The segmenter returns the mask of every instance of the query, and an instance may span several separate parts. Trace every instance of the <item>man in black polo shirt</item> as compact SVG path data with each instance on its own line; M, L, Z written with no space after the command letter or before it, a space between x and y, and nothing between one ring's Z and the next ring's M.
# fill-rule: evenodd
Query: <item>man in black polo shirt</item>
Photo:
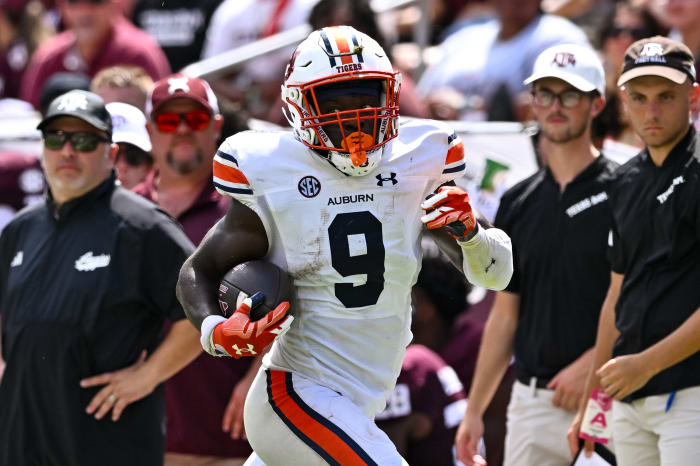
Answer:
M482 416L513 356L515 360L516 378L508 411L505 465L566 465L570 463L566 434L583 393L583 385L591 360L599 312L608 284L609 265L605 255L607 238L610 227L606 189L616 165L601 155L591 144L590 122L604 107L605 78L601 63L593 49L574 45L561 45L545 50L536 61L532 76L524 82L532 85L532 108L541 130L541 152L545 165L535 174L512 188L502 197L495 223L512 237L514 252L514 275L506 290L498 293L484 331L466 413L457 434L457 457L469 466L483 431Z
M659 465L695 465L700 461L700 310L700 140L689 122L690 109L700 93L696 80L691 51L683 44L658 36L636 42L627 49L622 75L618 81L632 126L646 144L645 149L619 169L609 195L613 217L609 248L612 270L609 290L602 308L594 358L595 374L591 374L586 393L595 387L602 387L614 400L612 430L618 464L634 466ZM576 448L580 414L568 434L573 452Z
M101 98L89 92L76 90L55 98L39 126L44 140L43 165L49 187L46 200L21 211L5 228L0 239L0 304L2 359L6 364L0 385L0 465L155 465L163 463L164 439L164 395L161 383L199 354L199 333L188 323L173 291L181 265L194 248L177 224L153 204L115 184L113 162L119 148L111 143L112 121ZM165 319L176 321L164 341L159 335Z

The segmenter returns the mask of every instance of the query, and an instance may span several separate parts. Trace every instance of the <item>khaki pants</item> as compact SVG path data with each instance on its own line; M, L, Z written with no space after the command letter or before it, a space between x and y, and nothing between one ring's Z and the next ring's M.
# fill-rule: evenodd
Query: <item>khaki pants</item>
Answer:
M241 466L245 463L245 458L225 458L213 456L205 456L185 454L166 452L165 457L164 466Z
M621 466L695 466L700 464L700 386L678 390L668 412L665 412L669 394L650 396L636 400L631 403L614 402L612 427L615 444L617 464Z
M532 388L515 380L507 413L507 431L505 443L505 451L504 466L569 466L572 460L567 441L567 431L573 420L575 413L566 411L552 405L554 390Z

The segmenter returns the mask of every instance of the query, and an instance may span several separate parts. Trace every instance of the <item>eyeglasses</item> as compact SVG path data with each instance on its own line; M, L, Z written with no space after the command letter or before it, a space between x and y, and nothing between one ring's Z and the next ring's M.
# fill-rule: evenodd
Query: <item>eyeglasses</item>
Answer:
M545 89L537 89L532 92L534 103L541 107L550 107L557 98L563 108L573 108L579 105L581 99L585 94L576 90L570 89L557 94Z
M119 161L123 157L126 163L131 166L149 165L153 163L152 156L135 145L128 143L118 143L119 150L115 161Z
M155 117L155 123L159 131L167 133L175 132L181 121L184 120L192 131L200 131L207 128L211 120L211 115L207 112L203 110L195 110L184 113L161 113Z
M70 139L71 144L76 151L81 152L91 152L97 149L99 144L110 142L108 139L97 134L89 132L67 132L59 130L57 131L48 131L43 133L44 145L47 149L54 150L58 150L62 149L66 142Z

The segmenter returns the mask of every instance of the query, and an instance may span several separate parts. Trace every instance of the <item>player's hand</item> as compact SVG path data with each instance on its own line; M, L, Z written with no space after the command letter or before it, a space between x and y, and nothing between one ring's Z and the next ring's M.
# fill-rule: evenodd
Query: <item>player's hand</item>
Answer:
M581 441L579 437L584 411L583 410L579 410L567 432L567 438L571 455L574 460L579 450ZM582 443L584 443L585 457L590 458L594 450L594 442L587 440Z
M430 229L445 228L448 233L456 239L462 239L470 232L476 228L476 221L473 213L468 194L463 190L456 186L443 186L438 189L437 194L430 195L421 204L421 208L425 210L426 214L421 217L421 221Z
M596 373L599 377L606 394L616 400L620 400L644 386L654 374L650 370L649 365L644 363L643 358L637 354L632 354L617 357L610 360L603 365Z
M557 373L553 379L548 383L547 388L555 392L551 403L555 406L571 412L578 410L582 400L584 389L589 368L589 358L579 358Z
M455 442L457 459L467 466L480 465L486 465L485 460L477 454L478 444L483 435L484 427L481 417L467 412L460 423L456 436Z
M105 385L92 399L86 409L87 414L93 414L96 419L102 419L111 409L112 413L112 421L117 421L126 407L130 404L147 396L156 388L157 382L150 377L148 371L142 370L146 359L146 351L144 350L137 361L132 365L120 370L105 373L84 379L80 381L80 386L84 388Z
M255 356L260 353L279 336L286 332L291 324L293 317L288 314L290 303L286 301L282 302L273 310L259 320L252 322L249 317L250 311L264 302L264 296L261 291L245 299L234 312L230 318L214 327L211 335L212 345L217 351L235 358Z

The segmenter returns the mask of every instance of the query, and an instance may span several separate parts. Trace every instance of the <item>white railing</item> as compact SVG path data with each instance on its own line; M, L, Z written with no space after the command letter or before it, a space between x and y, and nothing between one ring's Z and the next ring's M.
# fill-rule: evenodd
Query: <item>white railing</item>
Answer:
M311 26L304 24L242 46L220 54L191 64L184 68L182 72L189 75L207 79L211 79L225 74L258 57L298 44L311 32ZM416 4L421 8L421 18L414 29L414 41L423 50L428 44L430 33L430 23L429 6L430 0L372 0L371 5L376 14L380 14Z

